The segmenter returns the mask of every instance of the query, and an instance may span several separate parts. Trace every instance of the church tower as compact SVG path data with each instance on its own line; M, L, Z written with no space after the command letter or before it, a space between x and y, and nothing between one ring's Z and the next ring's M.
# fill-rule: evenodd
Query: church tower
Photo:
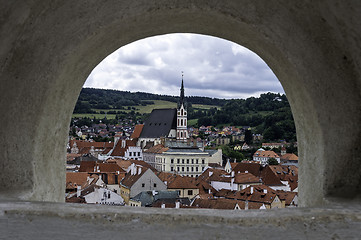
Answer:
M178 105L177 114L177 140L180 141L187 141L187 140L189 137L187 129L187 110L185 109L184 98L184 90L183 77L183 73L182 75L182 80L180 92L180 100Z

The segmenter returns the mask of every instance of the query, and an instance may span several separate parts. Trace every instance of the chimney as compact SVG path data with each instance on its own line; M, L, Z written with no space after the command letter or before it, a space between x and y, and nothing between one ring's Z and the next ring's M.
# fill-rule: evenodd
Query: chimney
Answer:
M126 147L126 140L122 140L122 144L121 147L124 148Z
M78 185L77 188L77 197L80 197L81 195L81 186Z
M266 195L268 191L267 190L267 189L264 189L263 191Z
M211 171L209 171L209 176L210 178L213 174L213 172Z
M253 190L253 186L251 186L250 189L250 193L253 194L254 188Z
M245 210L248 210L249 208L249 203L247 199L245 202Z
M167 181L164 181L164 183L167 187Z
M140 175L142 171L142 168L140 166L138 169L138 175Z
M175 208L180 208L180 202L177 201L175 205Z
M165 203L162 203L161 206L161 208L165 208Z
M234 178L235 176L235 172L233 170L231 173L231 177Z

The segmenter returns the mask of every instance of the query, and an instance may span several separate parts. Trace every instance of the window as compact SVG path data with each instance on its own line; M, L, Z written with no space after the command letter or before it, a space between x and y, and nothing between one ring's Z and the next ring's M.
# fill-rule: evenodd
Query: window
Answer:
M170 168L171 170L172 173L174 170L174 168L173 167Z
M177 159L177 163L179 164L180 163L180 159Z
M108 200L111 196L110 192L109 191L108 194Z
M188 190L188 195L190 195L188 196L193 195L193 190Z
M186 160L187 164L189 164L189 159Z
M181 119L181 126L183 126L183 119Z
M180 170L180 168L178 166L177 169L178 173Z
M138 156L140 156L140 152L138 152Z
M202 159L202 164L206 163L205 162L205 159Z
M182 172L184 172L184 167L182 167Z
M132 156L132 152L129 152L129 156Z
M198 167L196 167L196 172L198 172Z
M185 162L183 158L182 160L182 164L186 163Z
M189 172L189 167L187 167L187 172Z
M191 169L192 173L194 171L194 167L192 167Z
M157 184L155 183L153 184L154 188L157 187Z
M145 187L145 183L142 183L142 187L144 188Z
M191 163L194 164L194 159L191 159Z
M198 164L198 159L196 159L196 164Z
M171 159L171 164L175 163L174 162L174 159Z

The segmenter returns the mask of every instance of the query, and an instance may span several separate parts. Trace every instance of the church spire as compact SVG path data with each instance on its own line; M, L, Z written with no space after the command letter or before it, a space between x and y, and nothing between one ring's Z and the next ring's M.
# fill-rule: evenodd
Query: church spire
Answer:
M183 105L184 103L184 90L183 75L183 71L182 74L182 80L180 92L180 105Z

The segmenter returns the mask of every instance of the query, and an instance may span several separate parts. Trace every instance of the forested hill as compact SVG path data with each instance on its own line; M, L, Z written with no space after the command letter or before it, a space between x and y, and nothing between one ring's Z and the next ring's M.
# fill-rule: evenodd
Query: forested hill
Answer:
M161 95L149 93L139 92L131 92L125 91L111 90L88 88L83 88L78 99L76 106L73 113L92 113L91 109L122 109L128 106L135 106L153 104L152 100L162 100L172 102L178 102L179 98L178 96ZM228 100L205 97L189 96L191 97L186 97L186 101L191 104L201 104L208 105L223 106Z
M266 93L257 98L253 97L245 99L229 99L231 100L203 97L186 97L188 112L188 118L195 126L208 125L217 126L224 125L243 126L248 126L252 127L252 133L262 133L265 139L272 141L277 140L296 141L296 132L290 107L286 96L282 94ZM116 112L113 110L132 109L136 110L138 106L154 105L154 100L161 100L175 103L179 101L179 97L139 92L132 93L124 91L83 88L81 92L73 113L80 113L84 114L91 113L104 112L109 114ZM199 107L202 105L207 105L207 107ZM138 113L138 119L142 119ZM124 110L123 114L128 114ZM121 118L121 114L117 118Z

